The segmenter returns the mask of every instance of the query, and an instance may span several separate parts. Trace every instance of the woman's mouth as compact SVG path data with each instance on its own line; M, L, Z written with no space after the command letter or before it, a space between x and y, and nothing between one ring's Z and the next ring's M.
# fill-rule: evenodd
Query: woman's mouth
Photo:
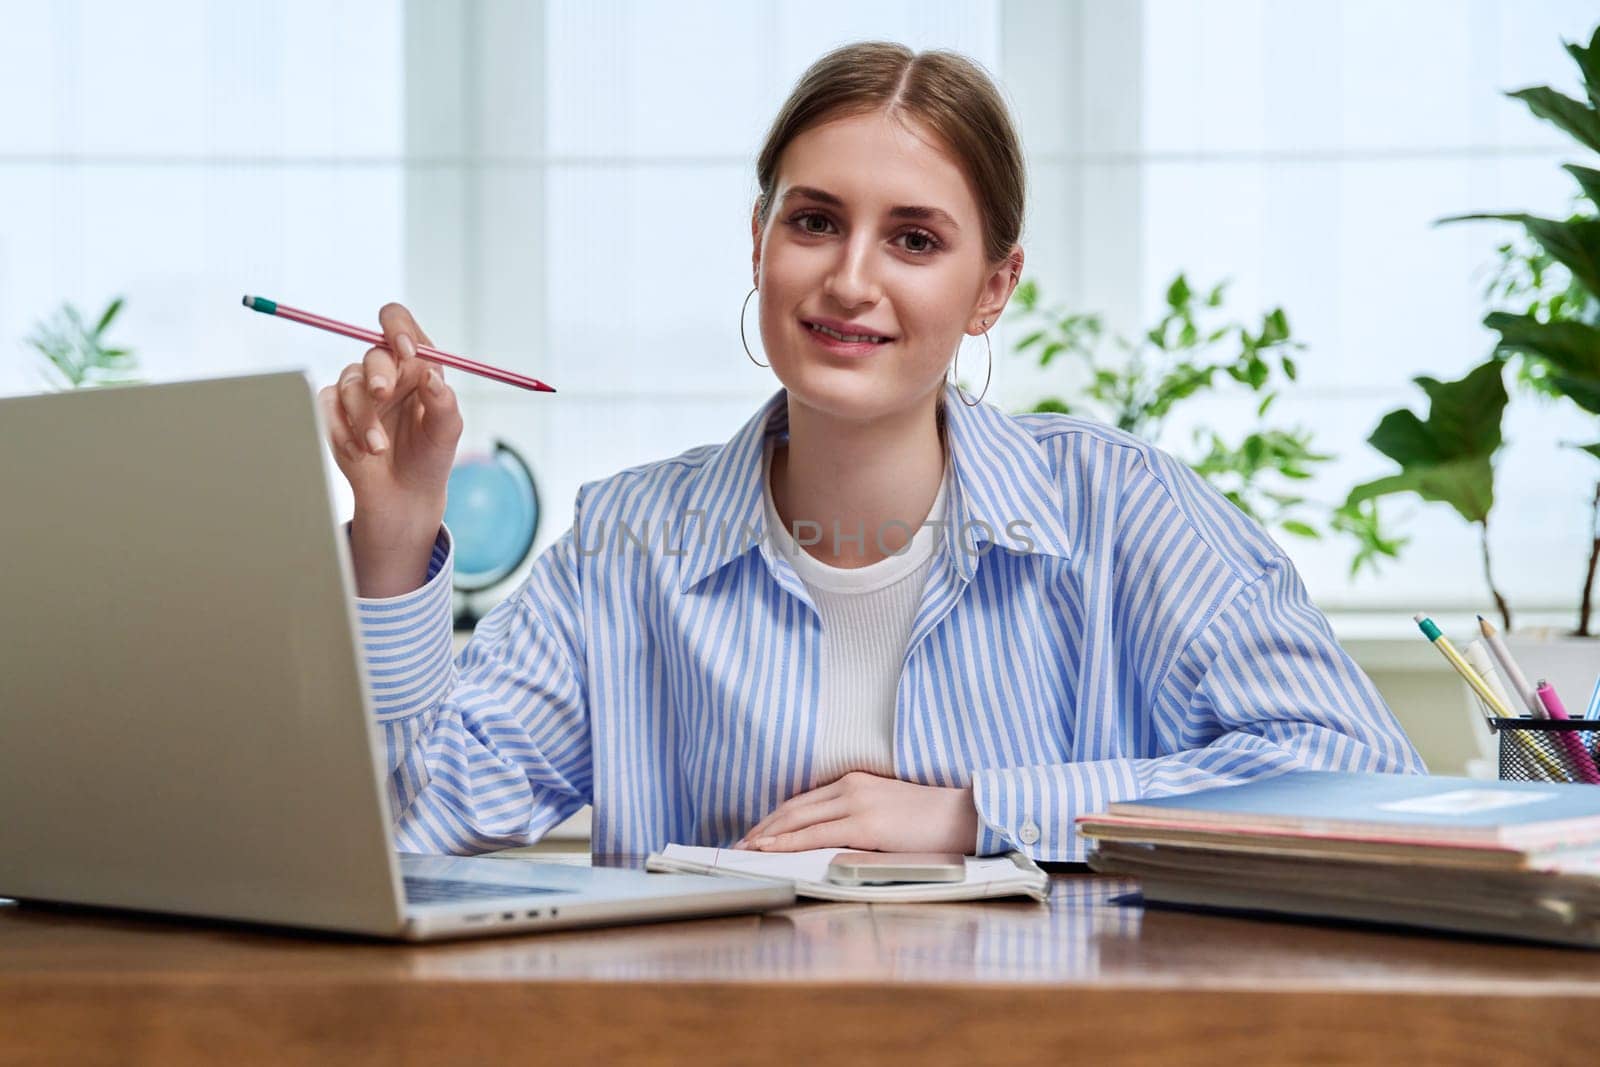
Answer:
M892 341L891 337L865 332L848 331L812 322L802 322L807 334L821 346L832 353L844 355L862 355L874 352Z

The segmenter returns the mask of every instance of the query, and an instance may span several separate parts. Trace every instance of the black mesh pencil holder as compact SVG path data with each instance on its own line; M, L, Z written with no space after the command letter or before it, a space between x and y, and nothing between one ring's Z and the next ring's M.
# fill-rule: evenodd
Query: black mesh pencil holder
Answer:
M1600 721L1492 718L1487 721L1490 729L1498 734L1499 744L1498 776L1500 780L1515 781L1574 782L1600 784L1600 756L1595 749L1600 736Z

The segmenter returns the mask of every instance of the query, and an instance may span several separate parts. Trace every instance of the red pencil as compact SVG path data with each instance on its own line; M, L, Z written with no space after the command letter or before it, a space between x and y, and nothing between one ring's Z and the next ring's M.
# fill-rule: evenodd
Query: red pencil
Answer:
M361 340L378 347L390 348L382 334L284 305L265 298L246 295L242 301L244 306L262 313L281 317L330 332ZM554 388L536 379L498 368L421 344L416 344L416 353L418 357L528 390L555 393Z

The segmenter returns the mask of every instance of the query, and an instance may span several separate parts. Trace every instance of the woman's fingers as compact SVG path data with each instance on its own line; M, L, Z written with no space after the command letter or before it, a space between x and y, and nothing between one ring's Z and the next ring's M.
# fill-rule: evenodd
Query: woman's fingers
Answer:
M356 441L370 454L380 454L388 448L388 438L379 421L376 405L371 395L363 364L351 364L342 371L336 388L342 410Z
M873 846L864 838L860 820L851 816L810 825L790 832L769 837L757 842L754 847L761 851L774 852L803 851L824 848L843 848L871 850Z
M760 842L802 829L809 826L841 819L851 814L849 803L841 798L798 807L769 820L765 825L754 830L746 837L754 847L760 847Z
M386 401L395 395L395 387L399 379L396 357L387 348L376 346L369 349L363 358L363 365L366 381L366 386L373 399L379 402Z
M416 418L418 427L434 445L454 449L463 429L463 422L454 393L444 381L440 367L430 367L419 390L421 401Z
M741 847L770 832L770 828L776 820L786 818L796 812L834 799L842 793L839 782L835 782L792 797L776 808L747 832L736 847Z
M353 435L343 410L337 386L327 386L318 392L318 401L329 436L330 445L336 454L352 462L359 461L365 453Z
M417 343L432 345L431 341L417 323L407 308L397 303L389 303L379 310L380 325L388 347L402 360L415 359Z
M443 368L439 365L417 357L417 344L432 345L432 341L403 304L389 303L379 310L379 319L391 363L385 376L388 392L374 392L377 396L402 398L426 386L429 371L437 372L443 381Z

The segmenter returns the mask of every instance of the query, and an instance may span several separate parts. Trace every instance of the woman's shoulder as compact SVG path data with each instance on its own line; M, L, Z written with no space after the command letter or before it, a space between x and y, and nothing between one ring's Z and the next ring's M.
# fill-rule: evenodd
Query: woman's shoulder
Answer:
M582 484L578 492L578 512L592 514L597 511L633 513L658 511L665 505L682 505L690 499L701 475L729 446L724 442L694 446L675 455L634 465Z
M1105 448L1123 450L1141 457L1150 452L1160 452L1159 448L1140 438L1101 422L1081 416L1051 412L1026 412L1008 416L1021 426L1042 445L1053 443L1065 446L1084 446L1097 445Z
M1032 438L1046 458L1059 487L1103 494L1120 492L1131 479L1150 477L1170 479L1176 467L1192 474L1180 461L1154 444L1133 434L1085 417L1049 412L1030 412L1007 416Z
M1085 513L1101 513L1113 507L1120 517L1113 534L1120 541L1168 537L1179 527L1197 538L1245 581L1261 573L1269 563L1282 558L1282 550L1256 522L1180 458L1147 440L1091 419L1055 413L1029 413L1012 416L1037 442L1064 496L1072 495Z

